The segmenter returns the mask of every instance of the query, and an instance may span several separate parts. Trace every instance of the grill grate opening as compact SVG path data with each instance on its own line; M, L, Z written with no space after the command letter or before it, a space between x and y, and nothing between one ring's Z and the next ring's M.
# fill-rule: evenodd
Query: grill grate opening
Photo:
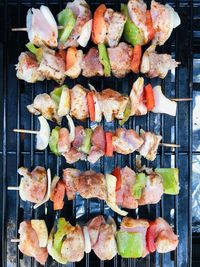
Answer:
M14 66L21 51L25 50L25 45L28 41L26 33L11 33L11 27L21 27L25 25L26 11L32 6L37 7L43 4L48 5L55 16L66 4L65 1L57 0L46 1L12 0L0 1L0 25L4 25L0 28L0 82L2 87L0 102L1 121L0 156L2 178L0 182L2 201L0 212L2 225L1 235L2 267L9 266L39 266L34 260L19 253L16 244L11 244L10 239L16 237L19 224L23 219L38 218L44 218L48 223L49 230L52 226L54 218L51 202L35 211L29 203L21 201L17 192L10 192L5 189L10 185L18 185L20 179L17 175L17 168L21 165L31 168L37 165L42 165L47 168L51 168L53 174L61 175L62 169L68 166L63 159L57 158L48 151L40 152L35 150L35 136L23 136L12 132L13 128L25 128L34 130L37 126L37 119L29 114L26 109L26 105L32 102L35 96L42 92L50 92L55 86L55 82L49 81L32 85L17 80L15 73ZM121 266L136 267L165 266L169 267L176 266L192 266L192 226L191 193L192 161L193 157L200 155L200 151L195 150L192 145L192 103L179 103L177 117L175 118L152 113L142 117L133 117L124 125L129 128L141 127L159 133L164 136L164 140L181 144L181 148L174 151L169 149L160 148L156 160L152 163L144 161L147 166L158 167L171 167L175 166L180 168L180 180L181 190L179 195L175 197L164 195L159 205L140 206L136 211L132 210L129 214L134 217L154 218L161 215L171 224L179 235L179 246L175 252L163 255L153 254L141 260L126 260L116 256L112 261L104 262L99 260L93 253L86 255L80 263L73 263L69 266L106 266ZM194 81L193 88L193 50L199 60L199 38L198 31L200 27L199 19L200 9L200 4L198 0L172 1L165 1L175 7L181 17L182 22L181 26L174 30L173 34L160 51L171 53L182 63L175 73L169 73L162 83L163 90L168 97L193 97L192 89L199 91L198 81ZM120 216L112 213L102 201L92 200L83 200L78 195L73 202L67 201L61 213L73 223L88 220L96 214L106 214L111 213L116 221L120 224ZM94 78L88 79L81 77L74 81L68 79L64 82L71 87L77 83L85 84L91 83L99 90L109 87L128 93L136 76L132 74L123 79L109 78ZM128 165L134 169L135 165L135 155L123 156L119 155L110 159L104 158L94 165L84 162L73 165L83 171L90 168L101 172L110 171L117 165L122 166ZM112 0L104 3L115 10L119 10L120 4L127 1ZM118 122L108 123L102 121L105 130L118 128ZM86 1L91 5L92 12L102 2L98 1ZM61 266L61 265L53 263L50 258L46 266ZM84 218L80 212L80 206L84 208ZM88 120L84 125L91 126ZM161 82L156 79L155 83ZM44 209L48 210L46 215Z

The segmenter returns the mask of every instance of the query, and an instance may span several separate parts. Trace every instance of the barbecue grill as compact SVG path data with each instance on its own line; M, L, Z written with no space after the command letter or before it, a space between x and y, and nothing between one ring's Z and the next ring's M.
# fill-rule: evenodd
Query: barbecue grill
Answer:
M7 191L7 186L18 186L20 178L17 174L17 167L24 166L31 168L40 165L51 169L53 174L61 174L63 168L68 167L62 158L57 158L47 150L40 152L35 150L35 136L12 133L14 128L36 129L38 125L37 119L26 111L26 105L31 103L36 95L43 92L49 92L55 87L55 83L51 81L41 82L33 85L17 80L14 66L21 51L25 50L25 45L28 41L26 32L11 32L11 27L24 27L26 23L26 13L29 7L37 7L43 4L48 5L55 16L66 5L66 1L53 0L49 1L9 0L5 1L1 0L0 5L0 62L1 88L0 107L1 117L0 124L1 128L0 149L0 169L1 177L0 181L1 199L0 213L1 219L1 242L0 249L2 253L2 267L9 266L39 266L34 260L21 254L18 249L16 243L10 243L11 238L16 238L19 224L23 220L34 218L45 219L50 230L55 218L51 202L34 211L31 203L21 201L17 191ZM178 106L177 117L157 114L150 114L140 117L133 117L124 125L128 128L142 128L163 135L165 142L180 144L180 149L176 149L160 147L155 161L151 163L143 161L147 166L158 167L178 167L180 171L180 193L177 197L164 195L160 204L140 207L135 211L130 211L129 215L135 218L141 217L146 218L164 217L174 228L175 232L179 235L179 246L175 252L163 255L154 253L141 260L123 259L117 255L113 260L104 262L99 260L93 253L87 254L81 262L76 264L72 263L71 266L106 266L149 266L177 266L181 267L192 266L192 185L191 181L192 175L192 158L199 155L198 149L192 145L192 102L181 102ZM160 50L173 55L181 64L175 71L168 74L165 80L153 79L153 84L161 83L165 95L170 98L177 98L194 97L199 89L198 80L193 84L193 67L194 57L198 58L199 39L198 30L200 30L199 18L200 14L200 2L196 0L166 1L175 8L180 15L182 23L178 28L174 30L172 36ZM74 223L79 222L85 222L97 214L110 214L119 223L121 218L110 210L103 201L91 200L83 200L78 195L74 201L66 201L64 208L60 214ZM113 88L122 93L128 93L137 75L130 74L122 79L97 77L89 79L81 77L74 81L66 79L65 83L72 87L77 82L83 85L90 83L100 90L108 87ZM112 158L102 158L98 163L91 165L86 162L76 163L75 167L83 171L90 168L100 172L110 171L117 165L122 167L128 165L135 169L135 154L126 156L116 155ZM104 129L114 130L118 125L117 121L110 123L102 121ZM107 1L107 6L119 11L120 3L125 1ZM87 1L93 11L102 1ZM47 266L60 266L49 258ZM90 125L89 121L82 123L85 127ZM63 125L67 125L64 120Z

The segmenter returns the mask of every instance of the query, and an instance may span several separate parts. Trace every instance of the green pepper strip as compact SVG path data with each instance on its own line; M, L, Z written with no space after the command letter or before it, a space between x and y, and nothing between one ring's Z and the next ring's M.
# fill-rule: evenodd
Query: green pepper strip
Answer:
M59 154L58 149L57 147L59 138L59 133L60 127L57 126L52 130L51 135L49 141L49 145L50 149L55 155L60 156L60 152Z
M175 195L179 194L179 173L178 168L157 168L156 167L155 172L161 175L163 179L163 183L164 193L167 194L171 195Z
M104 73L106 77L112 76L111 75L111 67L107 51L106 47L103 43L99 43L101 44L98 44L99 58L101 63L104 67Z
M143 173L138 173L140 174L136 174L136 180L133 186L132 193L133 191L133 195L135 199L140 199L142 195L142 191L143 189L146 185L147 178L145 174Z

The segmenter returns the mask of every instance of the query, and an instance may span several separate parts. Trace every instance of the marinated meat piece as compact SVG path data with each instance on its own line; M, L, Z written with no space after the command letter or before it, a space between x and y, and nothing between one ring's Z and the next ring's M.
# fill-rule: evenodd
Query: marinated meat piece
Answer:
M73 262L78 262L82 260L84 256L84 250L85 246L83 233L81 227L78 225L76 225L75 229L70 231L70 233L68 233L62 244L61 250L61 254L63 257L68 259L68 261Z
M143 115L147 114L147 108L143 101L144 101L144 79L140 77L134 82L134 83L132 87L131 94L130 92L131 108L131 116L136 115Z
M85 155L77 150L76 148L72 147L71 147L70 151L62 154L65 158L67 163L70 164L72 164L78 161L79 160L83 160L85 159Z
M81 120L85 120L89 115L87 101L87 91L85 88L78 84L79 85L75 85L71 90L71 111L70 111L72 116L73 116L77 119Z
M105 134L103 129L102 126L97 126L94 130L91 139L92 146L90 152L90 153L87 159L90 163L94 163L99 160L99 158L103 156L105 153Z
M20 223L19 231L18 231L20 235L20 242L18 246L20 251L24 254L28 256L33 257L41 264L44 265L47 260L48 256L47 248L41 248L39 245L39 240L37 234L34 229L33 229L30 221L22 221L24 222Z
M143 34L144 38L144 43L147 43L148 39L148 33L146 23L146 15L147 7L146 2L145 4L143 0L129 0L128 3L128 12L131 19L134 23L139 29Z
M26 23L28 35L30 42L37 46L42 46L47 45L45 46L55 47L57 46L58 30L56 22L51 12L48 7L44 6L41 6L40 9L30 8L28 11L26 19Z
M155 204L159 202L161 198L164 193L163 186L162 177L159 175L154 173L152 174L147 176L147 182L145 188L143 189L141 198L138 200L138 204L141 205Z
M98 198L104 200L106 200L107 195L106 192L106 188L105 179L104 175L100 173L96 173L93 171L87 171L83 173L75 180L75 186L77 190L82 197L87 199L90 198Z
M117 47L113 48L109 48L107 49L110 62L113 75L118 78L122 78L131 71L131 63L133 54L133 50L131 46L130 46L125 43L121 42Z
M75 197L76 192L77 192L75 185L75 179L80 176L80 171L76 169L71 168L67 168L63 170L63 181L65 182L66 186L66 191L68 200L73 200Z
M175 69L178 66L179 62L177 62L173 59L172 59L171 55L165 54L157 54L157 52L155 50L156 46L152 45L145 51L142 57L142 61L140 71L145 74L146 74L147 77L152 78L159 77L163 80L166 76L169 70Z
M98 216L90 220L87 224L89 234L92 248L94 247L94 246L97 242L99 236L100 228L102 224L105 224L105 221L103 216L101 215Z
M180 25L180 19L178 15L174 10L172 7L167 4L163 5L153 0L151 2L151 11L150 9L154 29L155 31L155 35L153 40L152 43L156 45L163 45L171 35L173 28L175 28Z
M22 167L18 169L18 173L23 176L21 179L20 185L20 189L19 193L22 200L27 201L29 201L33 203L37 203L41 202L44 198L47 190L47 177L46 170L42 167L38 166L30 173L27 168Z
M106 11L104 14L104 18L107 26L107 33L105 36L105 40L106 44L110 47L114 47L117 46L122 35L124 27L124 25L126 21L126 16L121 13L117 12L113 12L115 11L109 8Z
M48 120L54 121L59 124L61 123L61 119L57 114L57 110L58 108L56 103L55 102L48 94L44 93L45 94L40 94L35 97L33 104L27 106L28 111L36 115L42 114L42 116L46 118Z
M29 83L34 83L38 81L42 81L46 78L39 72L41 71L38 71L39 65L35 57L32 53L28 52L22 52L19 57L18 59L18 63L16 66L17 74L17 78L25 81Z
M147 220L141 219L135 219L128 217L124 217L121 223L121 230L128 232L141 233L143 238L143 252L142 257L144 257L149 253L147 249L146 240L146 236L147 230L149 226L149 224Z
M136 209L138 207L138 203L136 199L133 197L132 190L133 186L135 182L136 177L135 172L128 167L127 167L120 169L121 179L121 188L115 193L117 194L116 196L117 204L122 206L124 208Z
M60 43L59 42L59 47L60 49L64 49L70 47L78 47L79 45L79 38L83 31L84 25L92 18L90 9L87 3L83 0L74 0L73 2L69 2L67 3L67 7L71 9L73 13L76 18L76 22L75 26L72 31L69 37L65 43L64 44Z
M49 80L52 79L56 81L57 83L62 84L63 84L65 77L65 62L61 55L53 50L47 48L43 48L43 55L42 60L38 69L45 77L45 78Z
M124 112L128 102L128 97L124 96L123 96L119 93L111 89L106 89L102 91L100 95L100 104L101 110L107 122L111 122L114 118L119 119L123 119L124 117Z
M157 252L162 253L166 253L175 250L178 245L178 236L174 234L173 230L172 229L168 223L163 219L159 217L155 221L150 223L150 226L148 230L149 234L153 232L154 240L151 240L155 242Z
M84 126L76 126L75 129L75 138L72 144L73 147L77 149L78 149L82 146L85 133L85 131L83 127Z
M138 149L139 148L140 148L144 141L143 140L134 130L130 129L129 130L122 128L118 128L115 133L112 140L113 147L115 152L122 154L128 154L132 153Z
M69 138L69 132L67 128L61 128L59 131L59 137L57 146L59 154L60 153L70 152L69 151L71 147L71 144Z
M102 64L100 62L99 56L98 49L93 47L94 48L90 48L90 49L86 55L84 57L82 64L82 75L86 77L101 76L105 75L104 74L104 72Z
M140 148L139 146L138 153L139 151L140 155L144 157L148 160L149 160L153 161L156 157L158 147L160 142L162 138L162 136L154 134L155 133L141 131L141 135L140 136L144 141Z
M94 245L93 250L100 260L111 260L117 253L117 246L115 238L115 232L112 225L107 224L103 223L104 224L101 224L99 231L99 235L97 243Z

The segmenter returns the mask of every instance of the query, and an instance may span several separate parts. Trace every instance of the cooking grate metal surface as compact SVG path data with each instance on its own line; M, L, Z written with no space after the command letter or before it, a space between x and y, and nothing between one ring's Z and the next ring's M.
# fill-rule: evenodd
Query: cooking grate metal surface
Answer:
M17 80L14 66L21 51L25 50L25 45L28 41L26 33L11 33L11 27L24 27L27 9L31 7L37 7L42 4L47 4L55 15L66 5L66 1L50 1L0 0L0 73L1 77L0 82L1 86L0 109L1 115L0 124L1 128L0 149L0 172L3 176L0 180L1 200L0 214L2 223L1 234L2 267L9 266L39 266L34 260L19 253L17 245L10 242L11 238L17 237L17 231L19 224L22 220L34 218L45 218L50 229L53 224L55 214L53 213L51 203L36 210L29 203L21 201L17 192L7 191L6 187L18 185L20 179L17 173L17 167L24 166L30 168L39 165L51 168L53 174L62 174L62 169L68 166L63 159L57 158L47 150L40 152L35 150L35 136L16 134L12 132L13 128L37 129L37 118L28 113L25 106L31 103L36 95L43 92L50 92L56 84L51 81L39 83L33 85ZM102 262L92 253L87 255L81 262L70 266L102 266L121 266L136 267L164 266L168 267L175 266L183 267L191 266L192 241L191 198L192 156L200 155L200 151L192 149L192 102L180 102L178 106L178 112L176 118L157 114L149 114L145 116L132 118L124 125L129 128L135 128L140 127L161 134L165 142L181 144L181 148L176 150L160 147L155 161L151 163L143 161L147 166L158 167L180 167L180 194L176 197L164 195L161 202L157 205L144 206L135 211L130 211L129 215L135 217L152 218L163 216L174 228L179 237L180 242L177 251L163 255L153 254L141 260L126 260L116 256L112 261ZM153 84L162 83L164 93L170 98L193 97L193 52L198 50L199 36L194 34L200 29L200 1L166 1L177 9L182 21L181 26L174 30L171 37L164 46L160 48L160 51L172 54L176 59L182 63L176 71L168 74L164 82L157 79L152 80ZM121 217L116 215L107 208L102 201L92 200L83 200L78 195L74 201L66 201L61 214L72 222L85 222L96 214L111 214L119 224ZM89 82L99 90L109 87L124 93L129 93L132 83L138 76L130 74L125 79L107 78L94 78L88 79L81 77L74 81L67 79L66 83L71 88L76 82L86 86ZM135 167L135 154L127 156L116 156L111 159L105 158L95 165L90 165L85 162L74 164L78 169L85 170L90 168L100 172L110 171L117 165ZM119 11L120 1L106 1L107 6ZM118 126L117 122L109 123L103 122L104 129L114 129ZM93 10L103 1L87 1ZM46 266L61 266L49 260ZM194 84L194 89L199 90L198 84ZM89 121L83 125L90 125Z

